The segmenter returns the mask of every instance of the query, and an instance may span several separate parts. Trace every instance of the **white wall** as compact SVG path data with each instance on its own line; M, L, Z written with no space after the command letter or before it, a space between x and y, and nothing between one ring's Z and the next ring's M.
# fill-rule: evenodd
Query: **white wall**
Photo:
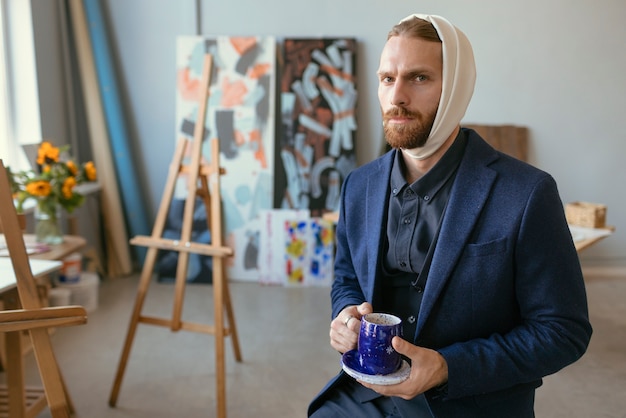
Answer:
M416 12L438 14L446 17L466 32L474 47L478 71L478 79L473 101L465 118L466 122L523 125L529 127L531 136L530 162L553 174L559 185L563 201L583 200L608 204L608 223L618 228L614 235L582 253L583 264L626 268L626 188L621 183L626 182L626 136L623 124L626 107L626 55L623 48L626 37L626 3L622 0L483 0L479 3L462 0L415 1L401 0L231 0L225 1L195 0L104 0L103 4L111 19L113 48L119 53L120 75L135 145L139 152L151 208L156 212L175 142L175 39L177 35L201 34L250 35L273 35L277 37L354 36L360 43L357 71L359 89L357 155L360 164L377 157L382 146L379 110L376 95L376 72L379 55L390 27L406 15Z

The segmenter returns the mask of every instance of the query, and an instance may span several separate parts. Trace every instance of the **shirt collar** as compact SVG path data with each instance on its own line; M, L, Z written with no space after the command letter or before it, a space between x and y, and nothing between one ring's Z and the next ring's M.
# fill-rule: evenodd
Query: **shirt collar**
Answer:
M404 177L405 164L401 150L396 150L395 156L390 179L392 194L397 195L407 186L411 188L420 197L428 196L432 199L456 170L463 156L466 142L466 136L460 129L453 143L439 161L423 176L409 186Z

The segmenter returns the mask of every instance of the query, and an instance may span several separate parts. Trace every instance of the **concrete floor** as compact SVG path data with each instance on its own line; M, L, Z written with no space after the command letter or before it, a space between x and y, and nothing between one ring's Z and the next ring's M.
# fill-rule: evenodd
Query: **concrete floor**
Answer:
M52 338L55 350L79 418L158 418L215 416L213 336L182 331L175 334L164 328L140 324L115 409L108 407L108 400L135 296L137 279L130 278L103 281L99 290L99 307L89 315L89 323L83 326L57 329ZM236 283L231 288L244 361L236 364L227 340L227 400L228 416L246 418L305 417L308 402L339 369L339 355L328 346L329 298L327 288L294 288L261 286L256 283ZM587 279L590 310L594 333L588 352L579 362L546 379L537 394L536 415L543 418L626 418L626 278L593 277ZM201 322L210 322L212 316L211 285L188 285L183 318ZM143 313L171 317L173 285L152 282ZM32 354L27 356L27 378L29 382L39 382ZM39 418L50 417L46 409Z

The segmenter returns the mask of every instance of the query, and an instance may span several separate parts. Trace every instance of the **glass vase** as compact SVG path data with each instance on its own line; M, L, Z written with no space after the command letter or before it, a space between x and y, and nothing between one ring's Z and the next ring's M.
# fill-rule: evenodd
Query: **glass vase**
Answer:
M61 211L58 205L37 205L35 209L34 217L35 219L35 233L37 242L52 245L63 243L63 236L60 224L60 217Z

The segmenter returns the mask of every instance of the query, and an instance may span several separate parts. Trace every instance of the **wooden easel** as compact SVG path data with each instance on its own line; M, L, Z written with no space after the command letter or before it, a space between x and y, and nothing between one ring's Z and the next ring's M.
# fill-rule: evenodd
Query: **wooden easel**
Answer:
M53 349L49 333L49 328L86 324L87 314L83 306L42 307L36 283L24 242L22 229L14 206L7 174L1 159L0 161L0 231L4 233L12 264L16 287L9 290L3 299L4 310L0 310L0 333L5 333L7 385L0 388L0 417L17 418L31 418L37 416L47 405L53 418L68 418L75 410L57 362ZM24 330L29 333L43 388L33 388L25 385L22 340Z
M183 138L178 143L173 160L170 166L166 184L151 236L137 236L130 240L131 244L148 247L138 287L135 304L117 372L109 400L109 406L116 406L121 383L138 323L168 327L173 331L184 330L215 335L216 387L217 417L226 417L226 391L225 380L224 337L231 336L235 360L242 361L241 355L225 269L224 260L233 254L232 249L223 245L222 240L221 203L220 192L220 176L226 172L219 167L219 145L216 139L211 140L211 158L208 165L201 163L202 144L212 65L212 57L208 53L205 57L201 86L202 91L189 164L183 164L187 140ZM214 326L189 322L181 320L189 256L190 253L212 256L213 262ZM141 315L142 308L151 279L159 249L179 251L175 282L175 291L172 318L167 319ZM185 203L180 241L162 238L177 179L182 173L187 176L188 194ZM192 226L196 195L203 199L207 213L207 221L211 236L211 244L195 243L191 241ZM224 310L226 312L229 328L224 325Z

